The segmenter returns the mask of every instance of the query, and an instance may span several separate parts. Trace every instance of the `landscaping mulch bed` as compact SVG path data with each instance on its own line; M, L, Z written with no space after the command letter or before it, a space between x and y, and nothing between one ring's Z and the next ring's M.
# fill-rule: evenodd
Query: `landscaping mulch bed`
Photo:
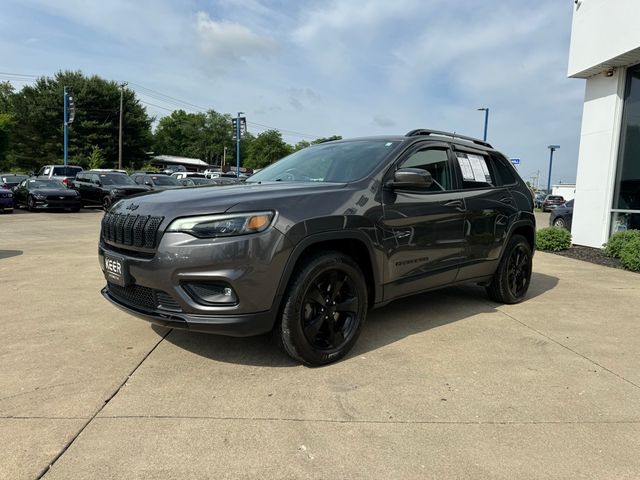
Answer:
M577 259L600 265L614 268L623 269L619 260L615 258L607 257L602 249L582 246L574 245L568 249L557 252L552 252L562 256Z

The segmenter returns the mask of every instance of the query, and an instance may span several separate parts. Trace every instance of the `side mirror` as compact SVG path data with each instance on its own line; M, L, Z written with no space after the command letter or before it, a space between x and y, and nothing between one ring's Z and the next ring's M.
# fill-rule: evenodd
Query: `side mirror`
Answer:
M417 168L401 168L396 171L392 180L388 181L385 186L392 188L407 188L428 189L433 183L432 176L429 171Z
M145 180L144 185L148 186L152 186L151 182L147 181L146 182Z

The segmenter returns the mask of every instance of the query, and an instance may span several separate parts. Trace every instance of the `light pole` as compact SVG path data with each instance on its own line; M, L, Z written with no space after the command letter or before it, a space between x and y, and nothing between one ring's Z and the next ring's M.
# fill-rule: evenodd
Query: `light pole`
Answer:
M548 177L547 190L547 194L551 194L551 177L552 169L553 157L554 151L559 149L561 147L558 145L549 145L548 147L550 151L549 170Z
M484 111L484 132L483 139L486 143L487 137L488 125L489 109L488 107L477 108L478 111Z
M122 154L123 144L123 104L124 88L127 84L127 81L120 84L121 91L120 94L119 123L118 148L118 170L123 168Z
M68 95L66 86L64 86L63 93L63 120L64 124L63 141L63 151L64 165L66 166L68 162Z
M241 177L240 176L240 143L241 129L240 125L241 119L240 115L244 114L244 112L238 112L236 120L236 164L237 162L236 168L237 178Z

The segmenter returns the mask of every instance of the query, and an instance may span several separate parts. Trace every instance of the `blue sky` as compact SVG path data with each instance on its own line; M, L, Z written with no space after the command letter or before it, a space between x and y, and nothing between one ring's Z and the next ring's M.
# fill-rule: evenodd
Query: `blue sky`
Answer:
M289 1L246 0L176 1L165 0L4 0L0 22L1 72L50 75L61 69L78 70L110 79L131 82L151 114L161 117L177 103L150 92L148 88L194 106L181 105L187 110L210 107L222 113L246 112L250 131L257 134L267 126L280 127L291 144L309 136L342 135L346 137L404 132L418 127L448 130L481 137L484 117L477 107L490 106L489 141L508 155L522 158L520 172L523 177L534 175L539 168L546 182L549 143L562 145L555 158L553 181L575 181L584 81L566 78L573 1L549 0L359 0ZM29 80L14 82L18 88Z

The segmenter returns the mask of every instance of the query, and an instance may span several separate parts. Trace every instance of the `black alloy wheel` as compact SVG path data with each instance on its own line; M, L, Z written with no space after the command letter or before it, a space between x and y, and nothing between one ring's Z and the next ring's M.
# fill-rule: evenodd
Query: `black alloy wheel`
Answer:
M525 237L518 235L514 235L508 242L504 250L502 258L491 282L486 288L488 296L496 302L510 304L518 303L524 299L528 290L530 284L532 273L532 249Z
M112 204L111 198L110 197L105 195L102 200L102 206L105 211L108 211Z
M29 196L27 200L27 207L28 211L34 211L36 208L36 202L34 197L33 196Z
M359 267L352 258L339 252L321 252L305 259L292 276L284 301L281 319L274 329L274 338L286 353L296 360L310 366L318 366L334 362L346 355L356 342L365 320L368 302L368 293L366 281Z

